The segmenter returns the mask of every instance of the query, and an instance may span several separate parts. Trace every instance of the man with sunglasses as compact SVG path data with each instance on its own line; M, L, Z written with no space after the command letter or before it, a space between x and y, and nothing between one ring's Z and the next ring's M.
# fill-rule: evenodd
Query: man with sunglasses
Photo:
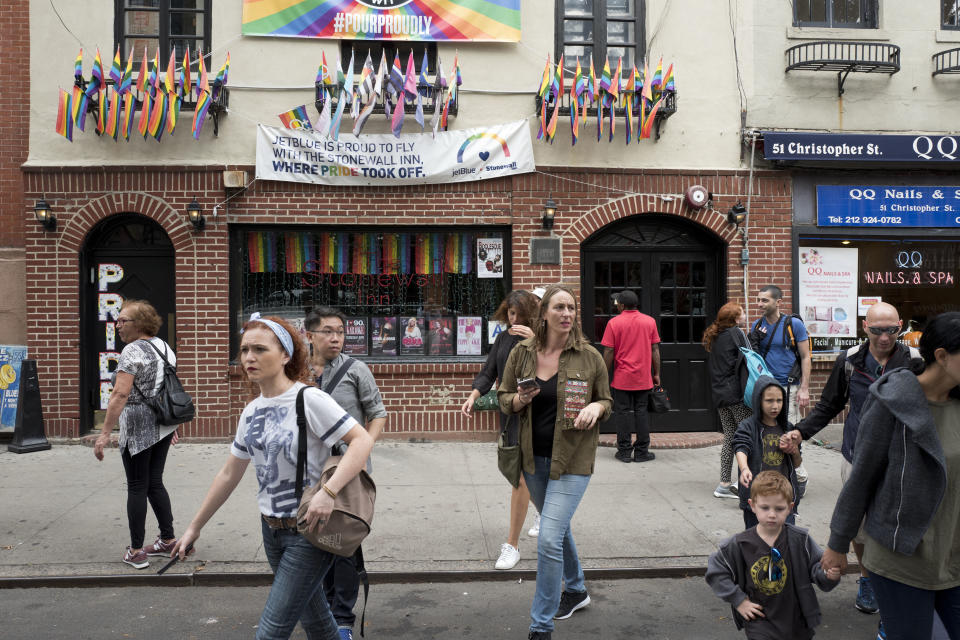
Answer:
M365 427L374 441L378 439L386 422L387 414L375 379L367 366L343 353L346 319L342 312L332 307L318 307L309 313L304 323L311 349L311 366L317 386L329 394L344 410ZM336 556L324 580L324 587L331 611L337 623L340 640L352 640L355 617L353 610L358 598L363 562L362 554L349 557ZM368 458L366 471L373 472Z
M888 371L911 365L911 361L922 362L919 351L898 342L897 337L901 329L902 321L896 308L887 303L879 302L870 307L863 322L863 329L867 336L866 342L843 351L838 356L818 402L808 416L782 437L781 446L788 449L815 435L843 411L849 401L849 411L843 428L841 474L842 483L846 482L852 465L853 455L863 405L868 395L868 388L875 380ZM856 608L865 613L877 613L877 602L865 570L861 568ZM859 563L863 552L863 536L859 534L852 544Z

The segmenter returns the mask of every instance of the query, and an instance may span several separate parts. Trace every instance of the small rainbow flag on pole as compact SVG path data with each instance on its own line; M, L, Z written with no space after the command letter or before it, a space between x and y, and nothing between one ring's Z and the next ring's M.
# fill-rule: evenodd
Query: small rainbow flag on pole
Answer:
M134 118L133 118L136 108L135 98L132 91L128 91L123 96L124 103L123 106L123 115L120 126L124 139L128 141L133 129Z
M291 110L277 115L286 129L303 129L307 130L312 129L312 127L305 105L301 105Z
M56 124L56 132L68 140L72 142L73 125L72 108L72 97L70 93L60 88L58 104L58 110Z

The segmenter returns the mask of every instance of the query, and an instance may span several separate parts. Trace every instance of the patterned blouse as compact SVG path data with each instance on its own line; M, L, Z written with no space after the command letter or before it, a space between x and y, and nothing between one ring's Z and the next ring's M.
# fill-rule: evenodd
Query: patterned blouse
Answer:
M151 397L156 394L162 380L162 363L160 357L147 340L139 339L125 346L118 361L117 372L121 371L134 375L134 381L126 404L119 418L120 433L119 438L119 446L121 451L126 447L131 457L149 448L176 430L176 426L158 426L154 411L148 406L143 404L144 396L141 392ZM176 358L171 348L160 338L154 337L149 339L162 352L166 352L171 364L175 364ZM113 375L113 383L116 384L116 371Z

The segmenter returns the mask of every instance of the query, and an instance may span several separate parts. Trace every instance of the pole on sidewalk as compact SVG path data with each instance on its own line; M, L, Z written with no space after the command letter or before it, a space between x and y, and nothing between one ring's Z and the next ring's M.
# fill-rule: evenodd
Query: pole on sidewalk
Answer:
M38 377L36 360L26 359L21 362L21 377L15 428L12 442L8 446L8 450L17 453L24 453L47 450L52 448L45 436L45 429L43 419Z

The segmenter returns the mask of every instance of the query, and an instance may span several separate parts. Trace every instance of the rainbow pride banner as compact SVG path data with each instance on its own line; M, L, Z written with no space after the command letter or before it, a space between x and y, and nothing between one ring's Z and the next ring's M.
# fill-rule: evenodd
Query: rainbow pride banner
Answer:
M530 126L526 119L479 128L439 132L434 136L417 134L365 134L360 137L344 133L336 141L314 130L292 129L258 125L256 156L256 179L275 180L338 186L357 185L401 185L451 183L501 178L535 171Z
M284 37L366 40L472 41L520 42L521 34L520 0L243 0L241 35Z

